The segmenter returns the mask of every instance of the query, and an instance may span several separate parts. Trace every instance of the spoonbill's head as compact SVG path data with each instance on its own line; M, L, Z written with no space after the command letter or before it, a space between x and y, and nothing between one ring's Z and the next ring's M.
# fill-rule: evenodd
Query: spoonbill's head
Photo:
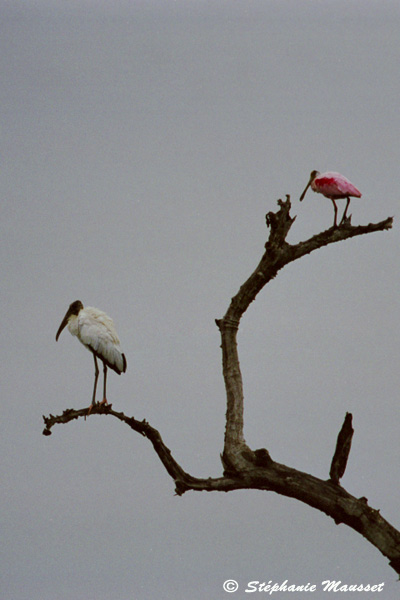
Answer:
M300 197L300 201L302 201L303 200L308 189L312 183L320 173L319 171L315 170L313 170L310 175L309 181L308 182L303 192Z
M77 316L82 308L83 310L83 305L81 301L77 300L70 304L70 305L61 323L56 335L56 341L58 341L58 339L62 331L67 325L72 315L73 316Z

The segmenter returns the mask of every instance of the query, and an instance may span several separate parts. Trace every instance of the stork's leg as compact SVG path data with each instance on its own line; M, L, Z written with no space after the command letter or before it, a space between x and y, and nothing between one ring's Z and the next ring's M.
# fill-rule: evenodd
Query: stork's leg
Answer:
M347 201L345 209L341 220L340 225L343 224L346 218L347 214L347 210L350 203L350 198L351 197L347 196Z
M337 211L338 211L336 203L334 199L332 198L331 198L334 208L334 222L333 227L337 227Z
M88 413L89 415L95 403L96 393L97 383L99 374L99 370L97 362L96 356L97 355L93 354L95 367L95 375L94 386L93 391L92 402L89 408Z
M106 390L107 372L107 367L105 363L103 361L103 376L104 374L103 383L103 400L99 403L102 404L108 404L108 402L106 396Z

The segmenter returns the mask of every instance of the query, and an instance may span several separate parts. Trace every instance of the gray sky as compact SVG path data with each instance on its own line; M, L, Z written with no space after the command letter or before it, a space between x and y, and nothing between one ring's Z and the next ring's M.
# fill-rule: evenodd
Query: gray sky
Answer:
M42 437L42 415L89 405L93 381L92 358L66 330L55 344L55 334L69 303L76 299L104 310L114 318L128 362L126 375L109 374L108 394L116 409L152 423L183 467L197 477L220 475L225 406L218 332L213 319L223 316L231 297L258 263L266 239L265 212L276 209L276 200L290 192L297 217L288 240L295 243L331 226L334 213L330 201L309 191L303 204L297 203L311 170L336 170L347 176L364 194L350 204L353 225L395 216L395 229L333 245L287 267L261 294L244 317L238 339L245 394L245 436L251 448L267 447L274 459L326 479L344 413L353 412L355 437L343 485L355 496L364 496L399 528L399 239L398 216L400 12L398 1L171 1L12 1L0 3L2 217L1 221L3 342L2 351L2 599L7 600L124 600L245 598L247 581L306 583L334 579L349 583L386 583L380 598L392 600L398 592L395 573L376 549L355 532L298 502L265 492L187 493L180 499L148 441L113 419L96 416L55 429L51 438ZM229 596L221 589L225 579L237 579L241 590ZM316 600L328 597L320 591L311 596Z

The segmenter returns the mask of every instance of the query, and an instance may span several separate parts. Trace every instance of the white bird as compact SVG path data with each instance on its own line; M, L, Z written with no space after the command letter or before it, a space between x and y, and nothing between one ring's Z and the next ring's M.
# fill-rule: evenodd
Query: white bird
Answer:
M120 342L112 319L105 313L97 308L89 307L84 308L82 302L77 300L70 305L55 336L57 341L63 329L67 326L71 334L77 337L82 344L93 353L95 368L95 376L92 402L89 409L89 414L95 402L96 390L99 373L97 358L101 359L103 363L104 382L103 387L103 399L99 404L108 404L106 394L107 367L111 368L118 374L125 373L127 366L126 359L120 348Z

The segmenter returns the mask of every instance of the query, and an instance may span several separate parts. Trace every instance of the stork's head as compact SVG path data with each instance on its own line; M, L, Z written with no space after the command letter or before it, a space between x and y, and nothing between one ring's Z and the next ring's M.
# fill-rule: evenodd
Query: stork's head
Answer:
M58 341L58 339L62 331L67 325L69 321L72 316L77 316L79 313L82 308L83 310L83 305L81 301L78 300L71 303L65 315L57 332L56 337L56 341Z
M306 187L301 195L300 200L301 201L303 200L306 193L308 189L313 182L320 173L319 171L315 170L313 170L310 175L310 178Z

